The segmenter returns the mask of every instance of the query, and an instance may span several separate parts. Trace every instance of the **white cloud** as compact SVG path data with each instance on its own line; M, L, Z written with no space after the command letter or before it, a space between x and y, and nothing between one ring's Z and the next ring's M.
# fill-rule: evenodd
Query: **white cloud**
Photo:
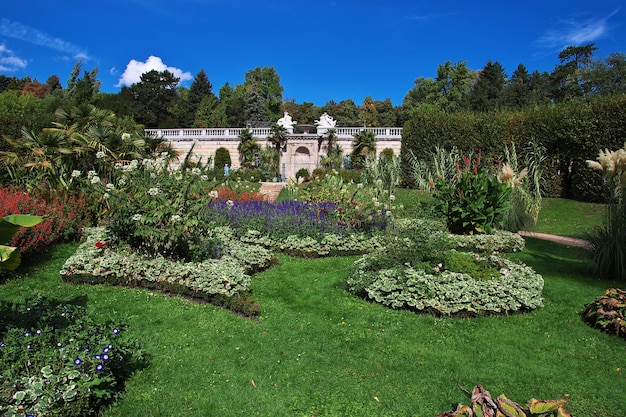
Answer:
M59 51L71 55L76 59L87 60L91 58L86 51L70 42L64 40L53 36L39 30L20 23L11 21L3 17L0 21L0 35L20 40Z
M6 48L5 44L0 44L0 71L13 72L25 68L27 65L27 61L16 56L10 49Z
M120 87L124 85L128 86L141 81L141 75L152 70L162 72L166 70L174 74L182 82L194 79L190 72L184 72L181 69L167 66L160 57L151 56L144 62L137 61L133 59L129 62L116 87Z
M581 16L570 17L561 21L558 27L547 30L536 42L539 46L551 49L561 49L570 46L576 46L594 42L606 36L610 29L608 19L616 14L618 9L608 16L599 18L595 17L581 18Z

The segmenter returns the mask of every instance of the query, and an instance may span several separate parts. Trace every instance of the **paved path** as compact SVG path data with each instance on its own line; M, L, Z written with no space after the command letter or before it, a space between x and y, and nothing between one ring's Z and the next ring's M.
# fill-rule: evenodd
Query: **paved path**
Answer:
M263 196L266 201L273 202L275 201L283 187L287 184L283 182L262 182L260 187L259 192Z
M525 231L521 231L518 233L522 236L531 237L539 239L546 240L571 246L579 247L589 249L591 249L591 246L589 242L585 240L576 238L566 237L542 233Z

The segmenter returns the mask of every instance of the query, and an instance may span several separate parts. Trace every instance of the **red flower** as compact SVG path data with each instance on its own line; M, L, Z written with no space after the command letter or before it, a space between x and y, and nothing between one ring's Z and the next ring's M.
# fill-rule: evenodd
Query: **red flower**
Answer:
M106 242L99 241L95 243L95 247L98 249L102 249L103 248L106 246Z

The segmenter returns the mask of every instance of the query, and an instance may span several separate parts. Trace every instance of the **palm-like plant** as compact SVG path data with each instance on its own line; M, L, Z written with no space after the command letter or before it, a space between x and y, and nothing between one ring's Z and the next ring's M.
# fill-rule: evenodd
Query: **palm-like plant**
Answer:
M288 134L288 132L286 128L276 123L271 126L271 135L267 138L273 145L278 152L282 152L286 150L286 146Z
M142 158L149 155L150 151L159 149L162 139L150 138L149 143L145 140L143 131L133 124L131 128L128 122L118 118L111 111L99 109L93 106L79 106L69 110L59 109L56 114L57 119L51 127L43 129L40 133L23 131L20 140L6 139L12 147L12 151L0 154L0 159L18 185L28 186L29 182L39 184L42 180L52 188L67 188L73 171L79 171L84 174L89 171L97 171L100 178L110 180L116 162Z
M241 166L250 168L254 167L255 161L255 154L258 154L260 150L260 147L249 129L244 129L239 136L240 141L238 145L239 158Z
M367 157L375 155L376 149L376 141L375 132L368 130L363 130L354 135L352 158L352 165L356 168L361 168L364 166L364 162Z

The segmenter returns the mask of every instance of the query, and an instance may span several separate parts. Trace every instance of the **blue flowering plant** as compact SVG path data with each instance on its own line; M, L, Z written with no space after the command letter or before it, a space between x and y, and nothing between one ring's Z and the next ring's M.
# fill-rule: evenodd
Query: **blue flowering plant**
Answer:
M4 416L42 415L77 416L94 415L102 406L111 402L122 392L125 380L137 369L145 365L141 348L122 323L106 322L97 322L90 317L83 306L67 303L61 303L47 298L33 298L21 303L0 302L1 315L0 320L0 414Z

